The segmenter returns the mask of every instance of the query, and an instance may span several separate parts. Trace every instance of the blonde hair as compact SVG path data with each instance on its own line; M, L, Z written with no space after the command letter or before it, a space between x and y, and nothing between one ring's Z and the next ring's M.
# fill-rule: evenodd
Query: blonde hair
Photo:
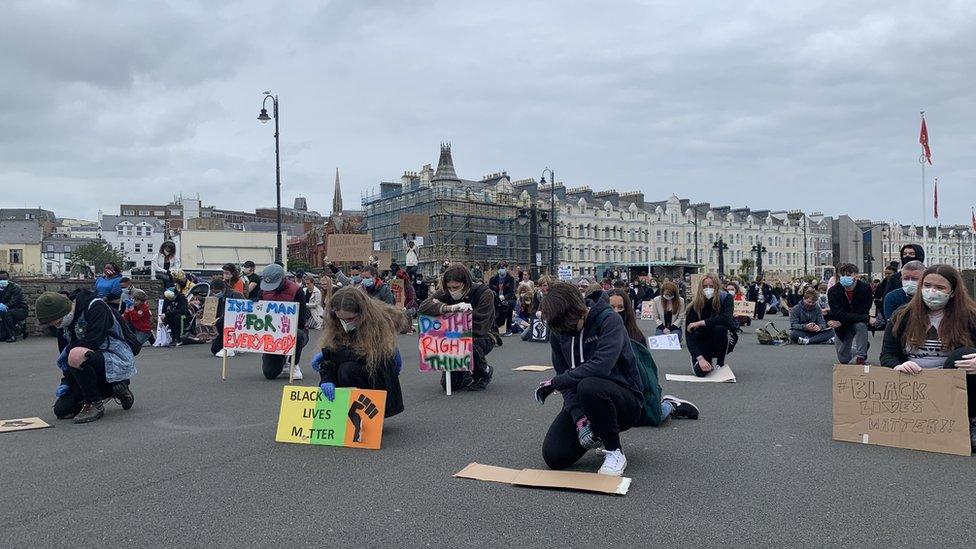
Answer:
M706 304L706 299L703 292L705 279L711 279L715 291L710 301L712 307L715 313L719 312L721 308L721 283L719 277L713 273L706 273L700 281L698 289L689 307L695 310L700 318L702 315L702 311Z
M365 367L369 375L373 375L382 363L393 358L396 350L396 336L403 326L404 315L394 307L367 296L362 290L354 287L346 287L335 292L330 300L324 324L324 330L320 347L330 351L337 351L343 348L351 349L358 356L364 359ZM339 310L359 315L357 326L353 332L345 332L335 312Z

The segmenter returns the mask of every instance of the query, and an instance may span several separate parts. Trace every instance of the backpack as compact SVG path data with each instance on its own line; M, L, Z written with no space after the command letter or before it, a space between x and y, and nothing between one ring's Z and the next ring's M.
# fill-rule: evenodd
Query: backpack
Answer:
M788 331L784 330L777 330L775 326L772 322L768 322L765 327L756 329L756 333L758 340L761 345L779 345L787 343L790 341L790 336Z
M116 322L119 325L123 340L129 347L133 355L137 357L143 345L136 336L134 331L131 326L121 315L117 309L109 305L100 298L95 298L89 303L88 308L90 309L92 304L98 301L104 302L111 312Z
M634 341L628 337L628 342L635 357L638 372L640 376L643 390L643 418L639 425L646 425L657 426L663 423L661 404L662 389L659 383L659 376L656 364L649 349L642 344ZM607 309L597 317L597 322L602 322L606 315L611 313L611 309Z

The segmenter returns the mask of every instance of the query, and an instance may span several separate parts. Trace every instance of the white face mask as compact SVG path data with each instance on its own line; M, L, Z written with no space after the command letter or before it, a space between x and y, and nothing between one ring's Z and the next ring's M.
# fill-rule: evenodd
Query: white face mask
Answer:
M464 289L460 289L462 290L453 291L449 291L449 294L453 300L459 300L464 297L465 293L466 293Z
M951 294L932 288L924 288L922 291L922 296L923 300L928 307L933 310L941 310L946 306L951 296Z
M339 321L341 325L345 332L350 332L355 330L357 326L356 323L352 322L346 321L340 318Z
M918 281L910 280L903 280L903 288L905 292L908 296L912 296L916 293L918 286Z
M703 291L703 295L704 295L706 299L712 299L715 293L715 292L714 288L704 288Z
M665 300L670 301L672 300L674 296L672 295L665 294L663 297Z

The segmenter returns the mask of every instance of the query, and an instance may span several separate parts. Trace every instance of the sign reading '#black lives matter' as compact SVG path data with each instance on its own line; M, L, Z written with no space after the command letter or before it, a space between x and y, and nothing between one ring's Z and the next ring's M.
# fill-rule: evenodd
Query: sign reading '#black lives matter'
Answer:
M833 404L833 439L841 441L855 442L970 456L971 452L969 430L965 373L961 370L928 369L917 375L903 374L887 367L844 365L834 365L832 386Z

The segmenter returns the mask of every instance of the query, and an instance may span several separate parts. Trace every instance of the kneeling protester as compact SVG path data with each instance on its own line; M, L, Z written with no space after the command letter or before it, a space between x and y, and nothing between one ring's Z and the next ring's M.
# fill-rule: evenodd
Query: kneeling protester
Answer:
M610 309L604 293L590 295L603 297L584 300L577 288L566 282L554 282L542 305L542 317L550 324L552 360L557 376L542 382L534 395L541 404L555 390L563 395L563 407L550 427L543 444L543 457L551 469L564 469L574 464L589 450L603 448L604 462L598 473L620 477L626 468L626 459L620 444L620 432L641 424L644 417L644 399L641 378L623 321L619 314L603 314Z
M394 307L369 297L356 287L346 287L333 293L324 322L324 332L321 345L321 352L313 357L312 366L321 376L320 390L329 401L334 400L336 387L342 387L386 391L385 418L401 413L404 408L399 378L402 362L395 340L406 317Z

